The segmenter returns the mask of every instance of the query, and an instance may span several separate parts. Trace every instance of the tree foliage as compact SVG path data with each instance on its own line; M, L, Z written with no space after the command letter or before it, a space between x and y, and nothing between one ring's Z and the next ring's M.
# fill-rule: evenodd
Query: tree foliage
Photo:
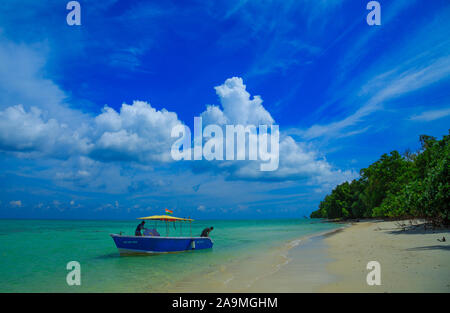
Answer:
M450 154L449 141L450 136L446 135L440 140L430 136L420 135L421 149L416 153L407 152L402 156L398 151L393 151L389 154L383 154L380 159L364 169L360 170L360 178L351 182L345 182L335 187L331 193L319 204L319 209L311 214L311 218L357 218L380 217L400 218L405 217L417 217L429 219L434 223L449 225L449 204L450 200L449 181Z

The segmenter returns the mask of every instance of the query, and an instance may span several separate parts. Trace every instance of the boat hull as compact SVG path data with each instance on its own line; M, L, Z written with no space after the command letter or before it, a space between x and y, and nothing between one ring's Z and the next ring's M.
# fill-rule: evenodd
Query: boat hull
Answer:
M148 236L126 236L114 234L111 234L112 237L120 254L155 254L177 252L206 249L212 248L213 244L212 240L208 237L170 237Z

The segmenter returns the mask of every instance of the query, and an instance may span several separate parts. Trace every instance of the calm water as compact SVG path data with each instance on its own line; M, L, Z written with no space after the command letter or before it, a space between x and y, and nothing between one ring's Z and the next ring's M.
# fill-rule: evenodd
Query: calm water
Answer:
M290 240L306 235L337 228L335 224L313 222L309 220L291 220L223 221L217 220L194 222L192 228L192 233L197 236L206 226L215 226L211 236L214 241L214 248L209 250L151 256L120 256L109 234L121 231L131 235L138 223L137 221L82 221L30 220L0 220L0 275L1 279L0 292L142 292L163 290L176 282L202 273L213 272L219 267L231 262L244 262L251 257L280 245ZM81 286L68 286L66 282L66 264L73 259L81 264ZM180 235L180 228L170 228L171 235ZM182 234L189 235L189 229L184 226ZM165 235L165 227L157 227L161 234Z

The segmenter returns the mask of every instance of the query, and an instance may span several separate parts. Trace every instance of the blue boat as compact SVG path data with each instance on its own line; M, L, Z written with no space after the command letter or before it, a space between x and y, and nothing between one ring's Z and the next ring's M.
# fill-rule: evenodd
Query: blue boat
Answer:
M156 254L178 252L193 250L208 249L213 247L213 241L208 237L193 237L192 234L191 225L192 219L181 218L164 215L158 215L154 216L144 217L137 219L144 220L154 221L155 225L153 229L145 229L143 236L134 236L118 234L110 234L116 245L121 255L128 254ZM180 232L181 233L183 223L189 223L190 237L181 237L169 236L170 223L178 223ZM166 236L161 236L156 229L158 221L164 221L166 228Z

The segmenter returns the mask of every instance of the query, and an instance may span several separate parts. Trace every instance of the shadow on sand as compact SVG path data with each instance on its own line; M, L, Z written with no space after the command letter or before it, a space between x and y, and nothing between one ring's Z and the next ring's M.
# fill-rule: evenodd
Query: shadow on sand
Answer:
M406 223L400 224L400 223L394 227L389 229L385 228L379 228L374 230L379 231L385 231L390 234L396 235L401 234L409 234L413 235L428 234L435 234L448 233L450 228L440 227L433 227L429 225L425 225L424 223L416 224L404 224Z
M435 250L445 250L450 251L450 246L448 245L435 245L433 246L425 246L412 248L406 249L409 251L418 251Z

